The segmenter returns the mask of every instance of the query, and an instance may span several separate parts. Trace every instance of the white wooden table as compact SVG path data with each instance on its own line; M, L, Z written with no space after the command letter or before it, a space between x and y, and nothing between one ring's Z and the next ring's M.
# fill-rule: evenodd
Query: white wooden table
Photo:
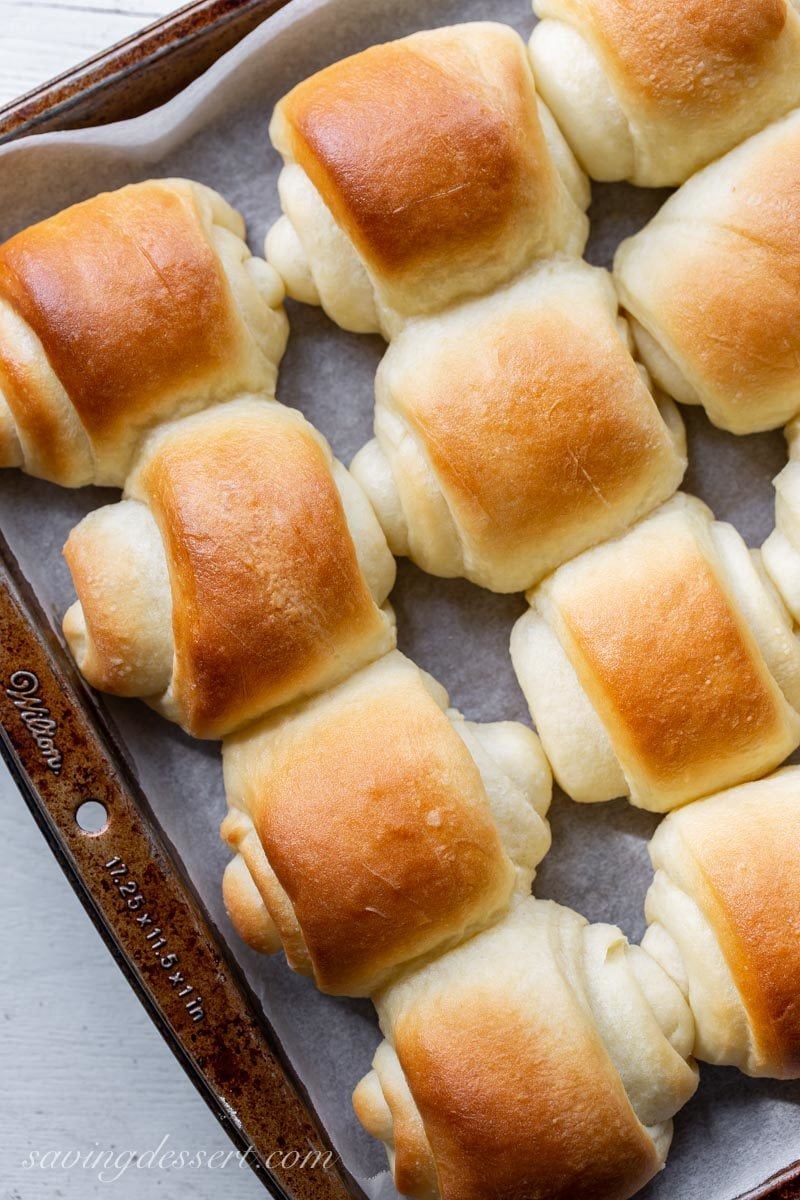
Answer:
M0 875L0 1129L0 1200L93 1200L100 1197L123 1200L260 1200L266 1194L248 1168L174 1170L138 1169L133 1161L115 1182L103 1182L94 1168L31 1166L31 1153L82 1151L82 1155L112 1152L110 1180L133 1152L143 1156L168 1137L165 1149L212 1152L231 1148L229 1142L146 1016L68 885L5 770L0 763L0 840L4 859ZM0 0L0 104L156 19L173 6L160 0Z
M11 100L110 45L123 39L177 6L169 0L0 0L0 104Z

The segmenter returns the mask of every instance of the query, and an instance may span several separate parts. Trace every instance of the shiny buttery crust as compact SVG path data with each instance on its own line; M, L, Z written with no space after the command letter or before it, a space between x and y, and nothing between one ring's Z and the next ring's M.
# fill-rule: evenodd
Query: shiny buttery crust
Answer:
M391 648L394 638L393 622L378 608L359 561L341 488L360 490L333 459L326 443L299 414L270 400L241 399L162 428L149 440L126 486L126 501L110 510L119 530L113 564L106 561L91 518L74 529L64 549L79 599L65 617L65 633L89 682L114 692L120 663L129 661L129 642L150 641L156 614L138 610L132 621L129 596L121 590L119 575L128 556L139 557L140 540L127 544L122 524L125 503L139 501L159 532L168 578L171 643L169 686L163 695L149 695L129 679L123 693L145 695L160 710L198 737L219 737L267 711L327 685ZM363 497L359 499L371 523L366 536L375 542L378 603L382 602L394 579L391 558Z
M781 1078L800 1078L800 939L797 932L800 901L800 768L790 767L770 777L718 795L671 815L658 829L649 848L659 879L647 897L648 918L680 948L695 933L672 898L676 890L699 910L734 984L737 1007L745 1019L739 1026L718 1009L722 989L716 988L717 1008L710 1008L699 1000L699 992L710 990L703 976L710 975L714 954L690 955L682 962L698 1025L698 1056L740 1067L751 1074Z
M787 616L773 611L774 597L767 592L738 536L727 526L714 525L707 507L681 493L623 537L588 552L557 570L531 597L533 616L521 619L511 650L546 751L558 775L560 725L550 725L546 678L531 687L532 665L525 663L524 629L529 620L542 621L553 633L574 674L574 682L600 722L634 804L661 812L706 794L760 775L778 765L800 742L800 719L778 684L797 701L798 661ZM746 596L736 572L751 571ZM765 638L761 620L769 622L770 635Z
M558 172L540 119L533 79L521 39L510 29L488 21L428 31L366 50L332 65L297 86L277 105L270 129L272 141L288 163L302 170L354 250L376 289L378 304L402 316L438 310L461 296L486 291L511 277L531 261L560 249L580 254L588 232L587 222Z
M91 482L121 486L141 436L155 424L247 390L272 392L287 334L282 285L273 269L247 251L242 218L213 190L183 179L145 182L94 197L21 232L0 247L0 408L3 412L0 460L59 483L76 486Z
M615 277L624 307L632 314L640 353L659 384L681 401L703 404L714 424L740 434L775 428L785 423L800 410L800 112L795 112L703 171L683 187L642 231L622 244L616 255Z
M626 0L534 0L534 10L543 20L530 43L538 87L589 173L604 179L626 178L645 187L675 185L800 104L800 75L796 69L800 48L800 14L789 0ZM607 167L589 144L593 135L598 142L611 133ZM608 110L618 119L612 125Z
M544 817L549 803L550 776L536 738L522 726L486 726L489 738L497 728L513 736L511 767L529 775L527 787L496 759L487 771L479 743L474 756L470 726L446 710L447 693L396 651L322 696L269 718L224 742L225 785L231 811L223 825L223 836L244 860L293 967L313 975L320 989L340 994L369 995L411 961L444 949L495 920L506 908L515 885L529 890L533 870L515 871L515 842L536 846L535 865L550 845ZM265 942L264 927L251 917L249 882L239 883L241 867L235 866L236 879L226 879L225 900L234 924L247 941Z
M575 260L558 259L539 266L507 288L434 317L410 322L392 343L377 372L376 443L354 460L353 472L370 495L394 553L405 553L435 575L462 575L495 591L523 591L570 557L625 528L676 491L686 466L682 424L672 408L668 428L626 346L627 328L618 322L616 297L609 275Z
M386 1040L376 1056L374 1070L355 1090L355 1113L369 1131L390 1143L395 1132L393 1162L396 1186L407 1195L448 1200L576 1200L625 1200L639 1190L662 1166L671 1134L671 1116L696 1088L696 1072L683 1058L692 1037L691 1017L677 987L611 926L588 926L578 915L549 902L525 899L500 924L392 986L376 999ZM647 1100L632 1087L628 1096L621 1072L649 1079ZM614 1055L634 1028L639 1039L636 1051L614 1063ZM647 1129L637 1115L635 1105L659 1118Z

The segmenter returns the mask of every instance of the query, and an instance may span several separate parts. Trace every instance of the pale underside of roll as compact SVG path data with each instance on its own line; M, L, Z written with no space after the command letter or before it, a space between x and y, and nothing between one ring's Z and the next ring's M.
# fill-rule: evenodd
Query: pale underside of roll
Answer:
M780 593L796 624L800 627L800 421L794 419L786 428L785 432L789 453L789 461L773 482L776 494L775 505L775 528L766 540L761 549L764 565L771 579Z
M528 898L518 901L501 923L386 989L376 1000L385 1039L353 1097L356 1113L367 1130L386 1144L397 1190L419 1200L502 1200L522 1196L530 1200L627 1200L663 1166L671 1139L673 1114L694 1094L698 1073L689 1058L694 1035L692 1016L678 986L641 948L629 946L618 928L589 924L576 913L550 902Z
M643 945L683 987L697 1022L695 1053L703 1061L736 1066L751 1075L784 1078L800 1078L800 938L797 931L800 908L800 767L789 767L767 778L708 798L669 816L657 830L649 849L656 873L645 904L649 927Z
M657 385L681 403L702 404L714 424L738 434L778 428L800 412L800 111L795 111L696 175L671 197L646 227L618 248L613 271L622 305L630 316L639 354Z
M445 689L395 651L320 696L284 710L226 740L223 755L229 811L221 833L236 854L225 872L225 903L237 931L253 947L267 953L283 948L293 968L311 976L324 991L369 996L407 965L443 951L502 916L514 892L528 893L537 865L549 848L550 772L537 738L527 727L511 722L477 725L449 709Z
M579 552L618 533L673 494L687 465L683 422L672 402L655 403L645 373L632 361L628 325L619 318L616 295L608 274L574 259L557 258L538 265L509 286L431 317L411 321L391 344L377 371L375 438L360 451L350 467L372 501L394 554L409 556L424 569L441 576L463 576L498 593L524 590Z
M561 251L580 256L588 235L589 185L545 106L537 98L524 43L511 28L486 21L423 32L356 54L303 81L276 105L269 136L286 163L278 181L283 216L268 234L265 253L294 299L320 304L334 321L351 331L394 334L410 316L439 311L461 298L487 292L512 278L534 261Z
M81 671L93 686L118 695L140 697L195 736L217 738L272 709L332 684L393 647L396 635L391 611L381 609L394 581L395 565L368 500L322 438L297 412L262 397L243 397L160 428L146 442L120 502L91 512L71 533L64 550L79 598L64 617L64 633Z
M779 765L800 742L800 648L788 613L764 572L758 551L749 551L732 526L716 521L703 503L680 493L622 537L591 550L563 566L529 595L530 609L515 625L511 643L512 660L556 779L573 799L589 803L626 795L636 805L658 812L764 774Z
M0 465L21 467L27 472L69 487L87 484L122 486L144 435L155 426L247 391L273 393L289 329L282 305L284 288L275 270L247 250L243 218L212 189L183 179L148 181L94 197L19 233L0 247Z
M791 0L625 0L534 0L534 10L540 18L529 45L537 87L586 172L596 180L627 180L641 186L675 186L800 104L800 5Z

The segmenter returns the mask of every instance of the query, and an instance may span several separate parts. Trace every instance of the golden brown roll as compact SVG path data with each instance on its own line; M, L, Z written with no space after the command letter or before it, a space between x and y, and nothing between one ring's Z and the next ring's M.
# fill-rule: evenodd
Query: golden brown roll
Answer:
M376 1053L372 1072L361 1081L354 1094L355 1112L367 1130L386 1144L396 1186L402 1194L426 1200L627 1200L663 1166L672 1136L672 1115L693 1095L698 1077L690 1056L694 1032L691 1013L679 989L658 965L612 926L590 925L577 914L554 903L527 898L518 902L504 921L388 988L376 999L385 1040Z
M320 989L338 994L369 995L410 962L447 948L497 919L507 907L513 890L529 891L536 867L549 848L550 772L536 736L518 723L474 724L450 709L444 688L395 651L321 695L267 718L224 742L224 766L229 812L221 830L236 855L225 872L224 897L233 924L246 942L267 953L283 948L293 968L313 976Z
M273 392L289 328L282 306L283 286L274 269L248 252L243 218L210 188L182 179L143 182L92 198L27 229L0 246L0 466L20 466L29 473L68 486L94 484L122 486L142 437L151 427L246 391Z
M496 592L519 591L531 586L559 564L623 529L667 498L678 488L686 465L684 429L674 405L667 401L660 411L629 351L627 324L619 319L616 296L609 275L574 259L558 258L535 267L508 287L435 316L411 321L391 344L377 372L375 438L355 457L351 469L372 501L394 554L408 555L424 569L441 576L463 576Z
M643 944L684 989L696 1019L696 1053L704 1061L737 1066L750 1075L784 1078L800 1078L800 938L797 925L800 906L800 768L790 767L764 779L708 798L669 816L658 828L649 848L656 874L645 904L650 927Z
M128 479L123 501L89 513L71 533L64 550L79 599L64 617L64 633L81 671L92 685L117 695L139 696L197 737L220 737L271 709L332 684L394 646L394 619L380 609L394 581L394 562L367 499L318 434L297 412L264 398L244 397L162 427L149 438Z
M689 176L800 104L800 16L795 0L599 0L534 0L534 10L540 18L529 47L537 86L585 170L597 180L626 180L642 186L681 185Z
M561 567L529 596L531 608L515 625L511 644L512 660L556 779L573 799L590 803L627 795L639 807L661 812L771 771L800 743L800 648L787 613L763 570L758 552L749 550L732 526L716 521L702 502L680 493L622 537L591 550Z
M703 405L714 424L738 434L777 428L800 411L800 110L762 132L686 183L639 234L621 244L615 260L615 277L622 304L632 317L638 352L657 384L681 403Z
M408 316L436 311L463 297L488 292L536 260L560 250L580 255L588 235L588 184L546 108L538 101L523 41L510 28L487 21L427 31L370 49L337 63L299 84L277 104L270 128L271 140L286 162L278 183L284 215L268 234L266 253L294 298L321 305L337 324L355 331L393 333Z

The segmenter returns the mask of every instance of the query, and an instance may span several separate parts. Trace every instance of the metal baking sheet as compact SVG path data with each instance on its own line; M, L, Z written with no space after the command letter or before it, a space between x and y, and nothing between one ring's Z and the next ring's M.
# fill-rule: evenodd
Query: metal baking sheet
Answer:
M359 0L293 0L161 110L120 124L17 141L0 150L0 237L98 190L153 176L185 174L216 187L246 214L252 247L260 251L265 230L279 212L275 184L280 163L266 136L268 117L275 100L299 79L348 52L419 29L467 19L503 19L528 36L534 21L524 0L497 0L490 9L475 0L399 0L391 5ZM393 1197L381 1147L362 1134L350 1110L349 1091L368 1066L379 1035L369 1004L322 997L278 958L265 960L243 948L229 927L218 887L226 856L216 834L224 809L218 749L192 741L136 702L103 701L170 852L194 883L204 918L221 931L348 1171L371 1197ZM641 1194L649 1200L732 1200L800 1158L799 1084L747 1080L735 1071L706 1068L698 1095L677 1118L673 1151L666 1171ZM528 718L507 657L510 627L524 607L521 597L495 597L461 581L437 581L402 562L394 594L402 649L446 684L456 705L472 719ZM642 900L650 877L645 845L657 819L620 802L587 809L556 796L552 812L554 846L536 881L536 894L572 905L591 919L617 922L634 939L643 933ZM301 409L328 437L346 463L371 434L372 383L383 346L378 338L351 336L335 328L320 311L290 304L292 335L280 378L278 398ZM6 471L0 477L0 526L44 613L27 619L57 629L72 592L60 548L71 526L88 510L118 498L112 490L70 492ZM779 433L737 439L713 429L700 412L686 411L691 463L685 487L709 502L719 518L731 520L751 545L759 545L772 526L772 479L786 459ZM666 193L595 184L589 259L606 266L619 240L642 225L662 203ZM298 1197L304 1184L299 1172L281 1185ZM21 669L4 648L4 670Z

